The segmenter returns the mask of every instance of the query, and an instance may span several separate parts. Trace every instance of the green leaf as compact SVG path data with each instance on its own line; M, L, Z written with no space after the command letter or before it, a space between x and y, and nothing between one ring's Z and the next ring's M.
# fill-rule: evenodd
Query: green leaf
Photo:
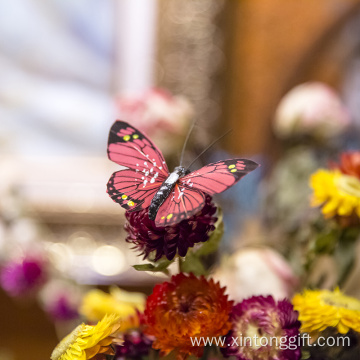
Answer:
M217 215L218 219L215 224L215 229L211 234L208 240L205 242L198 248L191 249L183 260L180 259L180 271L187 273L192 273L198 276L203 275L207 275L208 272L204 265L203 261L205 257L216 252L217 251L224 232L223 217L221 209L219 207Z
M153 264L149 263L145 264L133 265L133 268L138 271L145 271L160 272L164 272L166 275L168 272L167 267L168 269L169 265L175 260L169 260L165 258L163 259L161 259L157 262Z
M350 228L346 228L342 229L342 231L340 235L340 238L342 242L344 241L348 241L352 242L356 240L359 236L360 235L360 231L359 227L348 227Z
M338 236L337 231L332 231L324 233L320 233L316 238L314 246L314 250L315 254L331 254L334 252L336 245L338 241Z
M190 273L192 273L197 276L204 275L208 274L200 258L193 253L188 253L188 254L185 259L185 260L180 263L180 268L181 272Z
M146 263L148 264L145 264L133 265L133 268L138 271L152 271L156 268L155 267L153 264Z
M353 267L355 263L356 253L355 248L358 234L350 231L350 233L348 229L344 229L340 236L339 241L334 253L336 261L338 265L339 271L338 284L341 286L345 282Z

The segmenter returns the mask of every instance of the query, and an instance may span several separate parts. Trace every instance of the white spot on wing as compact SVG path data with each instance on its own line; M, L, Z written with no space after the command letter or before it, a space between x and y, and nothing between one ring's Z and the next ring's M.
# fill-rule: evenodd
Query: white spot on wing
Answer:
M178 199L180 199L180 197L184 195L183 188L181 191L181 188L178 196Z

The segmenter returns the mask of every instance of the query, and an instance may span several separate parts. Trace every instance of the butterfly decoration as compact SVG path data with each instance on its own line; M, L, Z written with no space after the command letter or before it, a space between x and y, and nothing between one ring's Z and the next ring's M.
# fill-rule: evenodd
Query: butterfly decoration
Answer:
M126 168L113 173L107 184L107 191L110 197L128 211L138 211L149 207L149 218L155 221L156 226L161 227L173 225L199 212L205 204L205 194L212 195L223 192L235 184L244 176L258 167L259 165L251 160L238 158L220 161L212 163L192 172L187 171L184 167L178 166L170 173L160 150L153 144L149 138L128 123L118 120L111 126L108 142L108 155L109 159Z

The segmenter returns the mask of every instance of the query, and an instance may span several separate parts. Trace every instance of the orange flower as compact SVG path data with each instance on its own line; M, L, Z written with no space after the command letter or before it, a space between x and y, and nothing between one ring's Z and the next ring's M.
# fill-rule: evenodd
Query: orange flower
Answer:
M161 355L166 355L174 349L178 358L183 358L191 354L201 358L203 351L203 346L193 346L190 338L211 337L219 337L227 334L231 327L230 314L232 308L233 302L228 300L228 296L224 294L226 289L220 287L219 283L215 283L212 279L207 280L203 277L198 278L192 274L188 276L182 273L172 277L170 282L165 282L154 287L153 293L147 299L145 310L145 334L154 336L155 340L153 344L153 349L160 349Z

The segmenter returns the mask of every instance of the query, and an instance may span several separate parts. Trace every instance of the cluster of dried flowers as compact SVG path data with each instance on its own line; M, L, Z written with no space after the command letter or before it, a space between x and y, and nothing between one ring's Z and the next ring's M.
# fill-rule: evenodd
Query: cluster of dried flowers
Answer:
M274 261L268 269L276 268L275 273L281 272L284 279L281 284L291 279L292 290L285 293L293 299L281 299L265 294L238 299L230 298L229 291L212 277L205 258L217 251L223 227L220 211L208 195L205 205L199 213L175 225L159 228L148 218L147 209L125 214L126 241L149 263L137 266L137 270L160 272L167 274L168 279L154 287L151 295L128 293L117 288L111 288L110 293L92 290L83 297L81 306L75 310L66 297L60 297L49 311L59 318L71 318L79 313L92 325L81 324L59 343L51 356L52 360L154 359L163 357L167 359L206 358L234 358L240 360L296 360L302 357L326 358L330 353L333 358L340 357L347 349L317 354L311 345L322 338L348 336L351 341L347 346L359 353L360 315L360 301L345 295L341 290L311 290L303 283L302 290L294 295L294 281L289 271L281 271L278 260ZM331 224L335 222L349 244L349 228L351 232L352 251L360 230L360 151L344 152L339 164L316 172L311 178L311 186L313 190L312 205L320 207L324 216ZM314 130L317 138L332 138L337 132L345 130L349 124L348 115L332 92L317 83L310 88L310 96L324 110L314 112L311 104L304 100L309 93L307 86L301 87L293 105L286 103L278 112L276 129L283 138L294 133L303 135ZM2 286L12 295L19 296L35 291L42 286L46 278L46 265L42 260L25 259L4 266L1 276ZM121 103L123 110L132 114L145 113L150 117L164 106L152 108L139 103ZM160 93L154 93L160 103L168 104L168 98ZM170 264L178 264L178 273L170 277ZM311 342L305 344L302 337L303 332L312 336ZM328 132L322 130L328 121L335 123ZM300 124L298 108L302 108L304 121ZM289 107L296 112L288 114ZM341 247L341 241L337 241L336 246ZM327 107L330 102L332 111Z

